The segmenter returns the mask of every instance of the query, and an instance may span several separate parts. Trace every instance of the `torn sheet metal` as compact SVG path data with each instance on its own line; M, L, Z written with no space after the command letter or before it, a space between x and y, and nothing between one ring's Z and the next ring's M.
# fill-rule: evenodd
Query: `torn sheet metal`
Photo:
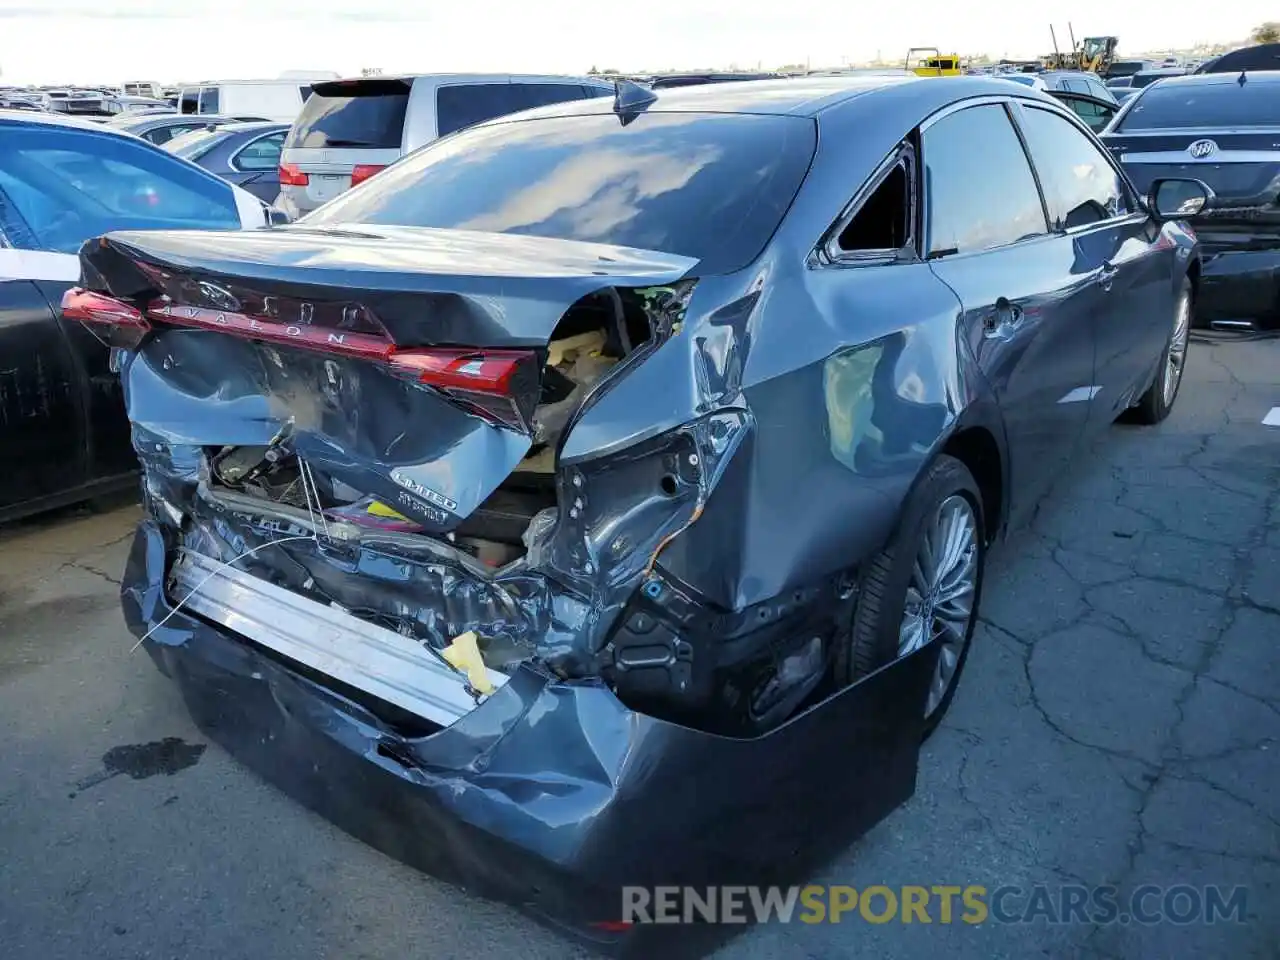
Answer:
M883 818L913 792L923 718L922 704L937 654L934 644L884 668L759 738L730 740L630 711L600 680L564 682L526 664L480 706L445 729L413 729L381 717L306 673L184 611L172 615L165 593L166 536L152 520L138 528L121 589L126 622L137 635L152 631L145 647L162 671L177 682L199 727L234 756L304 804L397 859L456 883L477 894L503 900L595 945L620 950L637 947L654 929L618 932L607 926L619 918L623 885L797 882L799 875Z

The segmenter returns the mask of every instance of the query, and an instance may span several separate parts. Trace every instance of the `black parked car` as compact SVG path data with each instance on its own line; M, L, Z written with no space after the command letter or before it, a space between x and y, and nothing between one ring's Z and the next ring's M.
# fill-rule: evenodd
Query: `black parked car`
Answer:
M124 617L212 738L323 813L395 855L574 926L617 916L620 884L749 882L825 836L832 822L866 828L911 794L920 739L947 710L970 647L988 549L1011 517L1025 517L1089 440L1124 412L1150 424L1169 414L1181 381L1199 250L1175 217L1194 211L1199 183L1165 180L1141 197L1088 128L1052 98L1001 79L861 77L708 85L663 94L620 82L617 98L576 101L484 123L424 147L290 226L258 232L118 232L82 250L89 288L69 295L67 309L119 345L149 501L123 577Z
M260 121L262 118L246 117L235 117L211 114L197 116L168 112L161 114L149 114L133 117L126 115L107 121L109 127L138 136L156 145L166 145L174 138L195 131L208 129L234 122Z
M275 200L280 191L279 178L280 154L291 124L271 121L224 123L212 129L196 130L175 138L165 145L166 150L242 187L268 204Z
M266 220L259 201L196 167L148 144L96 124L44 114L0 113L0 453L6 466L0 472L0 520L89 497L135 479L137 467L117 378L108 369L108 350L79 324L62 322L56 311L64 292L81 277L77 252L86 239L116 228L259 226Z
M1146 88L1124 105L1103 139L1140 190L1165 177L1193 177L1206 183L1214 195L1203 211L1187 217L1200 239L1204 259L1202 285L1196 312L1199 321L1250 321L1272 327L1280 324L1280 72L1212 73L1171 77Z
M714 83L733 82L781 78L781 74L756 72L713 72L709 73L677 74L666 74L653 77L647 85L651 88L657 90Z

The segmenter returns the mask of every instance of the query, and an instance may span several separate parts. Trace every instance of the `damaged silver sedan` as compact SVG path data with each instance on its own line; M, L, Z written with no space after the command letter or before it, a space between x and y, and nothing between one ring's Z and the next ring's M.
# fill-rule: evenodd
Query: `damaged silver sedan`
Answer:
M611 917L621 884L759 881L829 825L856 836L911 795L920 740L948 709L969 650L988 545L1013 517L1033 506L1085 438L1123 414L1153 423L1168 415L1179 388L1199 267L1194 237L1164 215L1191 211L1199 184L1164 180L1140 198L1088 129L1048 97L998 80L869 77L765 81L656 93L621 83L615 100L564 104L478 126L426 147L294 225L252 232L115 233L84 247L82 288L67 294L63 310L109 340L123 381L148 503L123 583L125 618L211 737L301 799L392 854L582 930Z

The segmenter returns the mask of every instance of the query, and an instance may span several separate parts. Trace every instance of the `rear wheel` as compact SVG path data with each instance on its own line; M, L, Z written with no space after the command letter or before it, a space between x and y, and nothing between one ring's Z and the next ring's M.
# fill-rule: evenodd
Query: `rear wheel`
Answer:
M926 737L935 730L953 699L967 657L975 624L985 558L985 542L980 492L968 469L959 460L943 454L934 462L905 505L898 527L889 545L866 566L847 644L838 649L835 666L838 681L850 684L889 662L909 654L936 639L940 650L924 706Z
M1177 397L1186 363L1192 312L1192 291L1190 281L1184 278L1175 306L1170 334L1155 378L1147 391L1132 408L1132 418L1138 423L1152 425L1163 421L1169 414Z

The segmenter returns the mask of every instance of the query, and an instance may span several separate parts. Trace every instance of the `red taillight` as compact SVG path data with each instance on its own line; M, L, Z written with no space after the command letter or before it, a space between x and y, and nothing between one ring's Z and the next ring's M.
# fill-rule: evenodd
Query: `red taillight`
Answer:
M309 175L298 168L296 164L288 163L281 163L279 167L279 181L282 186L307 186L309 182Z
M355 186L363 182L386 168L385 165L365 164L356 164L352 170L351 179L351 186Z
M105 295L73 287L64 294L61 304L62 315L65 319L79 321L84 323L127 328L145 332L151 328L140 311L127 303Z
M507 394L521 363L531 358L532 354L519 351L482 351L451 348L444 349L435 348L397 352L389 358L393 369L413 376L418 382L441 388L500 394Z

